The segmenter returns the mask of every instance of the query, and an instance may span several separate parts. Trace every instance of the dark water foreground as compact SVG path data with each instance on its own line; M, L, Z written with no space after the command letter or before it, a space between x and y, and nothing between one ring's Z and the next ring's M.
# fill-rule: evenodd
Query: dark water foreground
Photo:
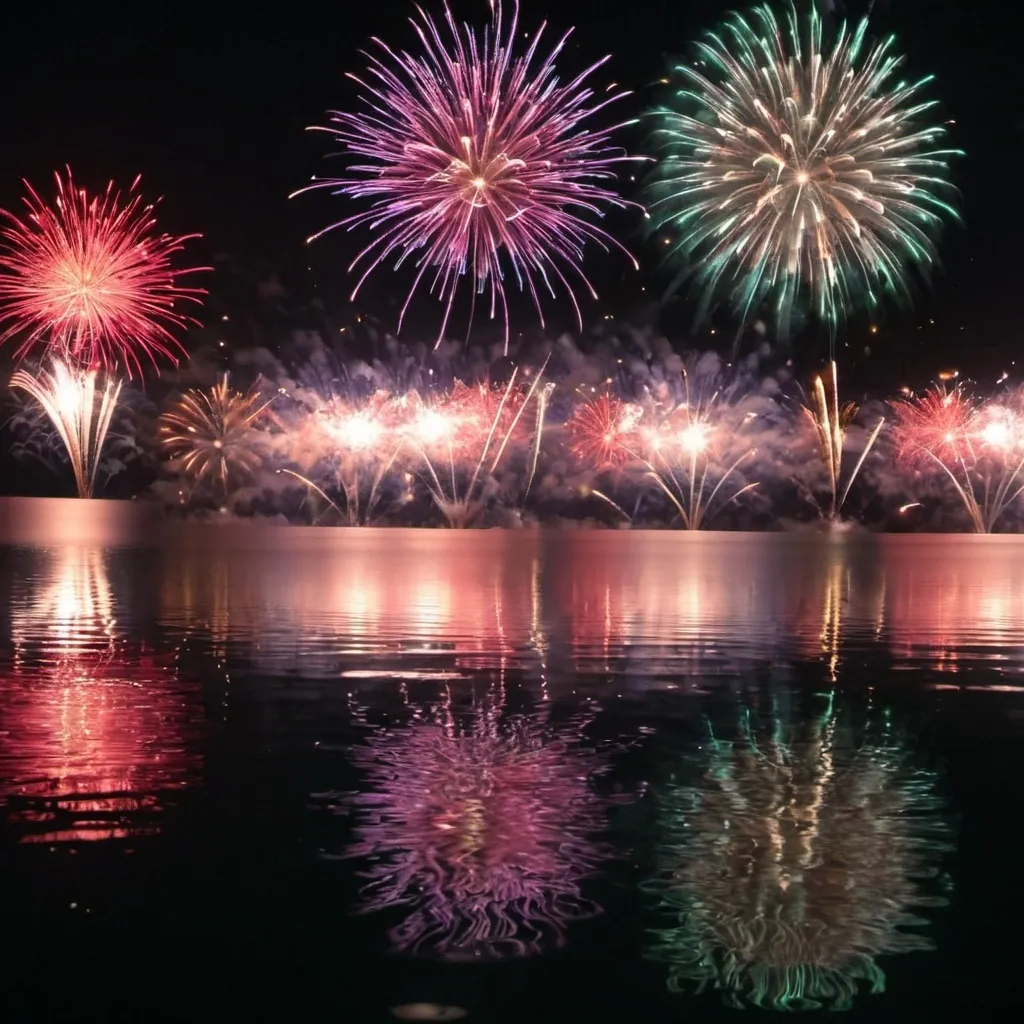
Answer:
M1019 835L1024 817L1024 538L723 535L182 528L152 541L95 503L13 525L0 552L0 916L6 936L0 1006L9 1021L389 1021L392 1007L425 1001L465 1009L467 1021L705 1021L779 1010L847 1009L846 1020L1001 1019L1020 1011L1023 890Z

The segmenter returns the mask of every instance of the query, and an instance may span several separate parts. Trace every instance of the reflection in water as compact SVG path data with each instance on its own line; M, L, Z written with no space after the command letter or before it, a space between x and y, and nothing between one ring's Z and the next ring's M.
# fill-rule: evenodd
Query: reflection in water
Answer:
M941 898L926 893L917 879L932 877L947 845L932 776L914 768L887 720L858 727L838 712L831 697L819 697L827 704L818 716L788 716L776 706L763 718L745 708L733 737L712 736L702 748L696 785L686 780L689 764L659 792L660 872L650 887L678 923L660 932L650 955L669 963L672 990L714 985L734 1007L748 1004L767 1009L849 1008L862 983L875 993L884 990L884 976L876 961L877 955L932 948L923 936L902 929L927 923L912 915L911 908L941 905Z
M0 792L8 821L26 842L79 841L118 838L154 831L162 802L161 792L186 784L190 768L181 736L190 712L176 678L175 652L157 653L145 645L131 643L118 631L114 599L103 552L97 548L70 546L55 549L12 609L13 651L9 670L0 675Z
M892 537L606 533L486 532L469 538L436 531L264 531L254 528L229 543L167 546L160 569L164 627L209 632L219 657L246 657L259 672L321 676L339 673L472 672L483 669L536 669L541 660L550 678L624 676L632 689L747 671L752 666L810 659L825 665L834 679L846 657L870 650L872 657L888 656L907 668L952 669L963 655L996 671L1024 666L1024 561L1013 557L998 538Z
M567 922L599 912L581 893L581 884L603 856L592 838L603 828L604 805L590 787L604 760L581 745L589 715L580 715L563 727L553 725L545 712L505 716L500 693L486 698L466 715L454 709L450 693L438 705L416 709L407 725L375 734L351 755L366 777L366 789L355 801L360 812L350 856L368 859L364 910L407 907L407 917L388 934L396 951L436 954L447 958L529 956L547 945L561 946Z

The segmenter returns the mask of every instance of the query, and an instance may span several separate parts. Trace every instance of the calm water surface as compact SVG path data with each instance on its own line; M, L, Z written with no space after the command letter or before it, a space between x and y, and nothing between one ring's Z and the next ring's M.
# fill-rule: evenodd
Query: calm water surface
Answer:
M1024 814L1024 538L401 531L183 527L147 544L87 502L76 530L44 504L29 538L12 527L0 552L0 913L8 938L0 1000L10 1020L198 1021L203 1019L385 1021L406 1003L461 1007L477 1021L712 1021L781 1009L847 1009L847 1020L993 1019L1018 1007L1024 891L1018 837Z

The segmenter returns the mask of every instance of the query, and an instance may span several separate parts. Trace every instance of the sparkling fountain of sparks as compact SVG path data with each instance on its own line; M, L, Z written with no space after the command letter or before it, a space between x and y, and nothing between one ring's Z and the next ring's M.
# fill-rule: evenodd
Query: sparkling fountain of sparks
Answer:
M576 406L566 424L570 440L570 450L576 458L590 465L599 472L605 469L620 470L631 457L631 444L635 444L637 428L644 410L636 403L626 403L606 392L596 397L584 396L584 402ZM589 493L609 506L629 523L633 519L613 498L596 488L590 488Z
M1024 490L1024 417L1009 405L995 404L980 405L967 397L960 385L949 389L938 387L894 403L899 459L911 463L921 463L939 469L944 478L950 482L968 514L975 533L990 533Z
M156 233L152 207L137 191L138 177L125 197L111 183L102 194L92 196L75 184L69 170L64 178L56 174L56 201L50 207L27 182L27 217L0 211L8 223L0 233L0 309L7 324L0 341L21 335L19 357L39 345L61 360L91 369L141 371L141 358L174 357L183 350L171 331L195 322L176 308L183 302L199 303L205 290L179 284L183 276L211 268L174 269L172 259L194 235L178 237Z
M543 324L540 291L554 294L553 281L564 286L583 324L573 285L577 281L596 299L596 293L581 269L585 244L624 250L608 233L593 225L587 218L627 204L608 187L620 162L630 159L609 144L618 126L605 128L594 123L605 107L628 94L609 91L597 102L587 81L603 60L564 82L559 79L555 62L563 53L568 35L540 57L543 26L517 55L518 4L506 21L500 2L494 2L493 24L482 32L457 24L446 2L444 12L447 33L423 11L412 23L423 49L420 55L396 51L378 38L379 56L370 55L367 76L349 75L363 91L364 111L332 113L330 132L357 159L345 177L316 180L300 192L322 188L370 204L367 210L343 218L314 237L336 228L370 228L374 237L349 268L362 271L351 297L383 262L395 257L396 268L408 260L416 266L414 279L398 325L425 276L445 307L437 343L443 338L461 278L471 276L475 294L488 293L489 316L503 315L508 347L508 313L504 282L509 272L531 297Z
M725 468L719 463L715 445L719 427L717 420L721 392L715 391L707 399L691 390L689 375L683 372L684 401L648 428L640 431L639 450L629 452L646 467L646 475L668 496L686 530L698 530L706 523L723 487L738 475L741 465L755 456L755 449L746 450ZM754 482L742 485L719 504L716 512L758 486Z
M669 987L676 992L714 986L731 1006L779 1010L848 1009L863 985L875 994L884 990L885 978L877 956L933 948L916 926L927 923L912 913L916 908L941 906L947 901L921 880L935 876L937 863L950 846L932 776L915 767L887 718L859 725L840 715L830 693L824 712L797 726L773 706L769 717L744 708L731 740L713 734L701 745L697 770L683 775L700 779L696 786L674 780L656 789L661 827L657 876L646 886L676 923L659 931L649 956L670 965Z
M803 408L804 414L813 426L823 465L826 471L829 487L829 500L827 508L818 507L829 523L836 522L852 486L883 428L886 419L881 418L868 436L860 455L844 485L842 481L842 460L849 425L859 410L854 403L839 404L836 362L832 361L827 379L819 374L815 379L811 398Z
M398 425L399 404L386 390L377 390L365 403L333 396L304 418L304 427L296 433L292 453L296 461L311 473L310 463L328 463L333 485L340 491L342 505L338 504L307 475L288 469L282 471L296 478L320 495L350 527L372 523L383 492L383 486L404 445L404 437Z
M228 374L224 374L218 384L208 390L192 389L181 396L175 404L160 417L158 434L162 447L179 469L191 478L197 486L209 480L225 495L231 477L239 479L254 474L262 460L254 445L255 437L254 425L271 404L272 399L263 397L258 386L244 393L231 389L228 383Z
M673 69L682 82L672 101L654 112L664 155L649 183L652 226L669 234L670 254L684 257L705 290L705 309L726 288L744 324L763 300L771 301L779 337L787 336L798 303L835 330L851 305L877 306L885 296L909 300L908 267L915 266L926 278L937 261L936 240L945 219L956 217L948 163L960 151L939 148L945 129L930 121L935 103L921 98L930 78L915 80L898 77L902 62L891 37L872 43L866 18L853 28L842 23L830 48L825 46L823 21L812 5L801 15L791 3L781 22L766 4L746 14L735 13L698 45L695 59Z
M93 494L100 457L121 390L122 382L108 379L101 390L97 390L97 370L77 370L60 359L54 359L49 370L41 371L38 376L20 369L11 376L10 387L27 392L38 404L55 428L68 454L74 474L79 498L89 498Z
M521 425L523 415L533 399L537 397L536 436L531 457L530 482L536 465L544 416L550 391L547 385L541 386L546 361L525 391L518 387L519 367L514 370L506 387L497 392L487 385L469 387L460 383L447 395L430 407L416 396L419 407L405 430L408 442L420 457L425 473L423 480L434 502L451 527L468 527L477 523L485 510L488 494L486 483L493 476Z

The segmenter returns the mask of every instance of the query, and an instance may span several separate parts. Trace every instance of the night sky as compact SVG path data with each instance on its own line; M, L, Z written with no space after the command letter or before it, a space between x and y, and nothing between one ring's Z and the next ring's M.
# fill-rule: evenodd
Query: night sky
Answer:
M44 4L21 20L0 64L6 125L0 205L18 208L21 176L46 187L53 169L69 163L82 184L99 188L111 177L127 185L140 172L146 193L163 197L160 225L173 232L201 231L205 237L196 256L226 253L267 273L276 272L294 289L317 287L337 307L352 288L344 269L352 242L333 236L307 247L304 238L338 216L344 200L322 195L286 198L314 174L329 173L330 139L302 129L324 121L327 108L353 106L356 90L343 73L363 67L358 51L374 33L397 45L412 44L410 0L380 0L372 4L248 5L230 18L209 5L62 6L59 19ZM940 369L952 365L985 384L1017 356L1024 285L1017 256L1024 220L1016 168L1024 134L1024 98L1018 66L1019 33L1011 0L875 0L874 31L898 33L910 75L934 73L942 120L954 120L950 143L968 152L953 171L961 191L965 226L949 228L940 246L944 267L932 290L920 292L912 315L890 314L873 337L865 321L852 324L840 339L842 359L871 366L891 387L905 381L921 386ZM622 118L642 110L669 58L736 4L713 0L665 4L644 0L604 5L565 0L556 5L522 0L522 21L529 28L547 16L552 35L575 24L574 45L563 60L567 74L610 52L615 56L605 76L636 90L618 111ZM602 302L583 306L590 324L608 312L627 314L665 286L656 251L641 242L638 217L611 225L637 251L644 269L639 275L595 250L587 266L602 290ZM395 280L384 270L361 303L390 328L410 278ZM683 347L695 304L685 299L663 313L663 325L683 324L679 344ZM456 15L482 23L487 14L484 0L455 0ZM571 326L569 303L549 304L555 328ZM421 331L436 327L440 310L427 304ZM535 327L529 308L516 310L517 327ZM859 15L868 3L852 0L845 7ZM615 12L613 17L594 17L601 8ZM216 293L216 274L207 284Z

